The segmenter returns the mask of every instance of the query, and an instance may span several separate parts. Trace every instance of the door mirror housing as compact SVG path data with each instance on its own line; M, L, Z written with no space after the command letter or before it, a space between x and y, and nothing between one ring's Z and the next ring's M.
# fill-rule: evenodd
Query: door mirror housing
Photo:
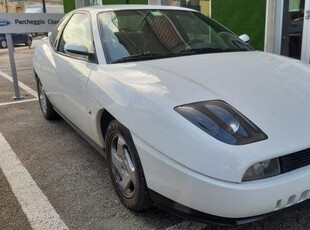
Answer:
M248 44L249 44L250 40L250 38L247 34L243 34L238 37L244 42Z
M66 45L65 43L64 49L65 53L72 54L87 56L90 56L94 54L92 53L90 53L87 48L86 46L77 44L67 43Z

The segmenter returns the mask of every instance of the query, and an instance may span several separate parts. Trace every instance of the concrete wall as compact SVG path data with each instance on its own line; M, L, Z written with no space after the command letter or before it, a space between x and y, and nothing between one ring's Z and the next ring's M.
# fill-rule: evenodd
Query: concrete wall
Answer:
M15 1L7 1L7 8L5 2L6 1L2 1L1 3L0 1L0 12L3 13L1 12L6 12L7 9L9 13L23 12L26 6L27 5L23 2ZM30 5L32 3L34 3L30 1Z
M208 0L200 0L199 4L200 4L201 9L201 13L206 14L204 15L210 16L210 1Z
M28 8L39 8L43 9L42 1L10 1L8 0L8 5L7 5L9 14L10 13L22 13ZM64 8L63 7L62 2L52 1L48 0L50 1L46 1L46 12L49 13L62 13L64 12ZM5 1L1 2L0 3L0 13L6 12L6 6L4 2Z

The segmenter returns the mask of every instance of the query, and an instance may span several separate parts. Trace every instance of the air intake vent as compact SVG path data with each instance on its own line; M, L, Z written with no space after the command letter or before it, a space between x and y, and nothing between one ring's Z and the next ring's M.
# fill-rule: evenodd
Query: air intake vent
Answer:
M290 171L303 167L310 165L310 149L306 149L295 153L280 157L280 161L281 169L282 173L290 172Z

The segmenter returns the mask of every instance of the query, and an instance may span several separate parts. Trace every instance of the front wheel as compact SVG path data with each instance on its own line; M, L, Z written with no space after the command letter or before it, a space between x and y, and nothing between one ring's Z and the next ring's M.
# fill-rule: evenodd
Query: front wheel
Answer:
M0 42L1 48L7 48L7 44L6 40L3 40Z
M109 125L106 134L106 149L109 171L115 191L123 204L130 209L134 211L142 211L149 208L152 204L149 196L147 187L141 163L130 133L128 129L119 122L114 119Z
M26 40L25 45L29 47L30 48L32 44L32 38L30 37L28 37L27 42Z
M37 81L37 85L39 101L40 107L44 117L48 120L55 120L59 118L59 116L55 110L54 109L52 105L47 97L44 89L40 81L38 79Z

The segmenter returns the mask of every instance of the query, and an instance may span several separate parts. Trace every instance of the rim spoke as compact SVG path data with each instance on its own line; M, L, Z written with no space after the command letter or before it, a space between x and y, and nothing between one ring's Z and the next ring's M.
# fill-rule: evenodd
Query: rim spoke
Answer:
M129 175L125 174L123 175L125 176L123 176L121 181L119 182L119 186L123 193L126 194L130 193L132 191L128 191L129 188L131 184L131 179Z
M112 150L112 162L117 171L118 171L119 175L122 175L122 166L123 162L121 158L117 155L117 152Z
M44 113L46 113L47 109L47 105L46 98L43 87L40 83L39 90L41 91L39 92L40 100L41 107Z
M124 140L122 139L124 138L118 137L117 144L117 155L120 157L125 157L123 156L124 154L124 146L126 146L126 144Z
M136 174L134 161L131 156L128 150L127 144L123 137L118 134L113 137L112 141L111 158L113 169L113 173L115 181L116 182L121 193L128 198L133 196L134 192L135 192L136 178Z
M135 185L136 181L135 173L135 169L134 164L129 153L127 149L124 149L125 162L128 170L128 173L134 185Z

